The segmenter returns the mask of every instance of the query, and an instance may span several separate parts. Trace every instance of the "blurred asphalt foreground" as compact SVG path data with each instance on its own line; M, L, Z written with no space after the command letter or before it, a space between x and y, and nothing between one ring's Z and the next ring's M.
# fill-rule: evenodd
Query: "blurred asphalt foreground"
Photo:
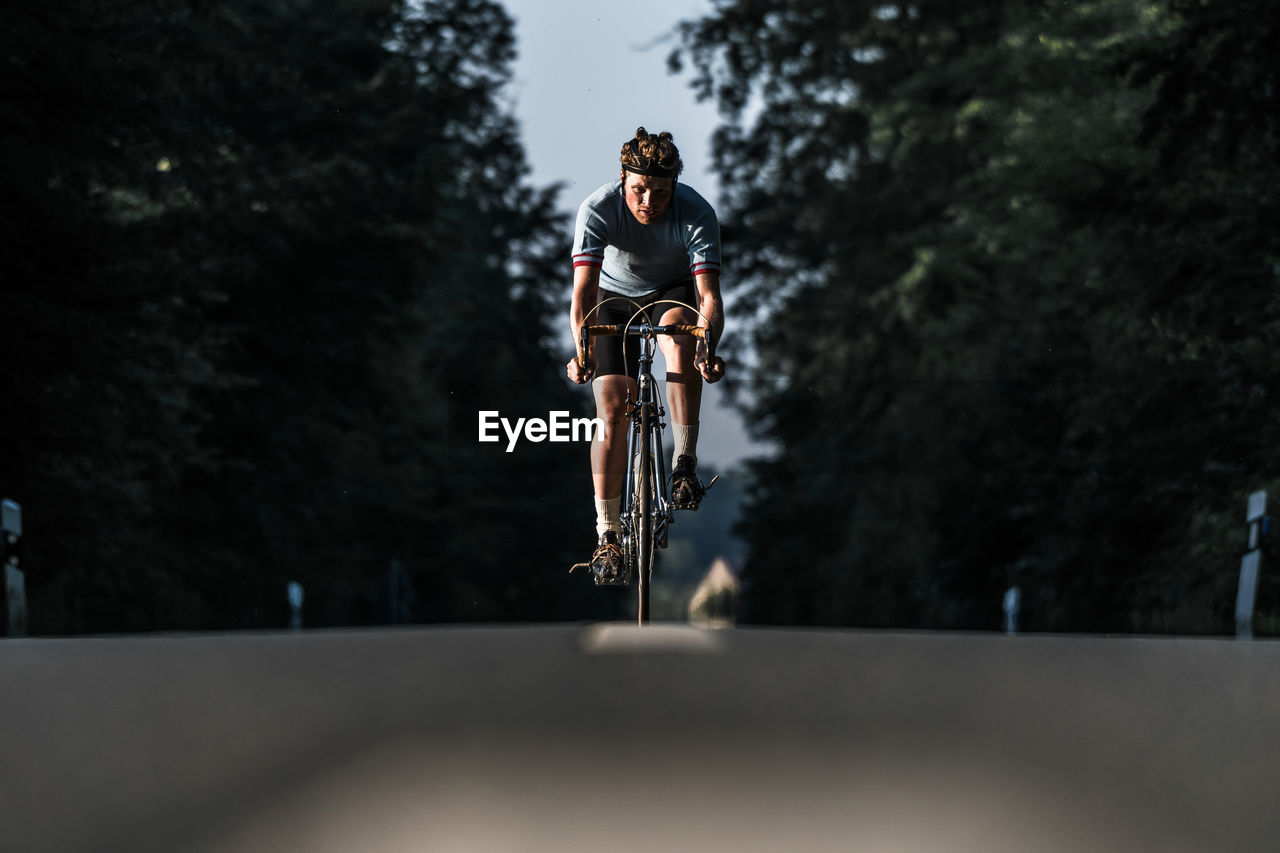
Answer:
M0 851L271 851L574 851L578 850L1183 851L1276 850L1280 822L1280 643L1221 640L914 634L743 629L719 631L609 624L0 641Z

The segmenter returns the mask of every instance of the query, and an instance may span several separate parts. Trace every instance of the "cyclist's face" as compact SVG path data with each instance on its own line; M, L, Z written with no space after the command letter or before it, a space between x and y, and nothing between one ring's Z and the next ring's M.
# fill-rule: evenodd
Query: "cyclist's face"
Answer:
M625 198L630 211L641 224L651 224L659 220L667 210L670 205L674 187L674 179L651 177L624 171L622 173Z

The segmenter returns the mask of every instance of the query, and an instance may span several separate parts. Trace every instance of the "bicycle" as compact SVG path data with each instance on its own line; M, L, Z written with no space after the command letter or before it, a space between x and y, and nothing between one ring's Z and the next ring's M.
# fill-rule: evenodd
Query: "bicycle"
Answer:
M674 522L674 513L668 494L668 477L662 441L665 412L651 368L657 335L690 335L707 343L707 359L714 358L714 343L708 335L706 327L693 324L654 325L645 320L637 324L635 320L665 302L687 308L706 321L705 317L690 305L673 299L659 300L644 308L624 297L613 297L598 304L587 314L587 318L610 300L624 299L638 308L626 324L582 325L578 348L579 363L584 361L590 338L617 334L623 338L624 358L627 338L638 337L640 346L635 401L628 391L626 416L630 422L627 437L627 461L621 511L623 566L621 586L629 584L633 573L637 581L638 625L647 625L650 617L650 590L655 552L668 546L668 527ZM710 489L718 477L714 477L705 489Z

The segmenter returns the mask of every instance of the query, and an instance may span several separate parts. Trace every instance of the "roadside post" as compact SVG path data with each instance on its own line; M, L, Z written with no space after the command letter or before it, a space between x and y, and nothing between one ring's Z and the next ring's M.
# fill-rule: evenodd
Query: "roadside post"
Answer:
M1252 622L1262 558L1262 548L1270 527L1270 519L1266 514L1266 491L1258 491L1249 496L1246 515L1246 523L1248 528L1247 549L1242 559L1235 614L1236 622L1236 638L1250 640L1253 636Z
M0 611L4 619L4 635L11 637L25 636L27 631L27 609L24 577L20 563L20 546L22 534L21 506L8 498L0 503L0 560L3 564L5 597L4 606Z
M290 610L290 628L294 631L301 631L303 626L303 614L304 590L301 584L295 581L290 581L287 586L287 598Z
M1011 636L1017 634L1021 600L1021 595L1019 586L1012 586L1006 592L1003 599L1004 629L1005 634Z

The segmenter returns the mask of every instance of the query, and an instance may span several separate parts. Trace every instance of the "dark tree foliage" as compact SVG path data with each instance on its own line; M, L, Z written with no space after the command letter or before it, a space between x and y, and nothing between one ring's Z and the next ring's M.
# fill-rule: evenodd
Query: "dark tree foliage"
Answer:
M1280 430L1275 393L1279 246L1275 234L1277 13L1269 4L1009 2L984 4L740 1L686 25L673 67L692 61L700 95L717 99L728 120L715 139L735 275L745 280L736 303L753 313L754 370L743 398L752 421L782 452L755 465L755 486L746 508L750 616L757 621L905 627L996 628L1003 590L1016 583L1024 591L1024 626L1035 629L1214 632L1230 628L1245 494L1272 481Z
M0 79L0 142L3 303L0 491L24 504L32 628L39 633L285 625L285 583L304 583L308 624L363 624L385 619L394 560L410 579L417 619L579 618L610 611L564 570L577 557L564 506L589 492L585 461L561 444L514 454L483 453L475 438L477 408L527 416L578 407L546 342L560 307L564 222L553 212L554 190L528 187L518 131L499 98L514 51L511 21L499 5L484 0L202 3L82 0L53 4L18 1L0 11L0 52L9 70Z

